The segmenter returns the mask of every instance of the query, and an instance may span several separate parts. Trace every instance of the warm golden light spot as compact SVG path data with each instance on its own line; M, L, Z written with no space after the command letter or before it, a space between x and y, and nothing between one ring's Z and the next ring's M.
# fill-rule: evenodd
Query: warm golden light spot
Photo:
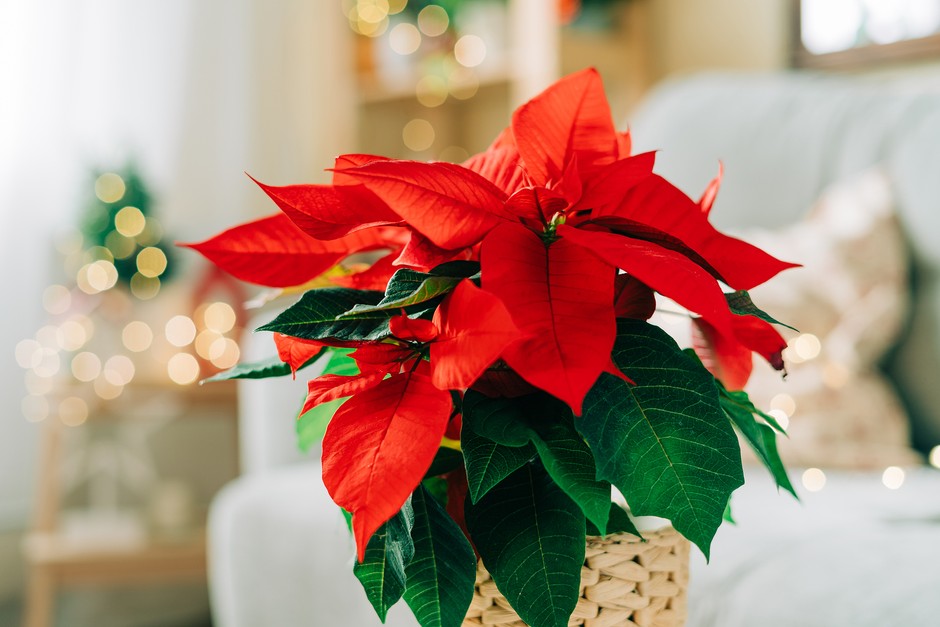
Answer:
M98 377L94 383L94 391L98 397L104 400L112 400L120 396L124 390L123 386L116 385L112 383L105 377Z
M160 276L166 270L167 264L167 259L165 253L158 248L152 247L147 247L140 251L136 258L136 264L139 272L143 277L154 278Z
M785 430L789 427L790 420L789 415L780 409L772 409L766 413L776 420L780 427Z
M826 483L826 476L824 472L818 468L807 468L802 475L802 483L805 489L811 492L817 492L823 489Z
M30 422L39 422L47 418L50 412L49 402L44 396L26 396L21 402L21 411L25 419Z
M98 177L95 183L95 194L102 202L109 203L114 203L119 201L124 195L126 191L125 181L116 173L105 173Z
M58 413L60 421L67 426L76 427L86 422L89 412L87 404L82 398L72 396L64 399L59 403Z
M52 325L45 325L36 331L34 338L45 348L58 348L58 339L59 327Z
M408 55L412 54L418 50L422 42L421 34L415 25L406 22L395 25L389 33L389 44L393 51L400 55Z
M431 4L421 10L418 15L418 26L422 33L428 36L433 37L441 35L447 31L449 24L449 18L446 11L440 6Z
M420 104L426 107L433 108L441 105L446 101L448 94L448 86L445 80L438 76L432 75L428 75L419 80L416 86L416 97Z
M211 359L211 347L216 340L221 338L222 336L216 332L209 330L204 330L197 335L195 342L195 348L198 355L204 359L208 360Z
M43 356L42 349L42 345L37 341L33 339L24 339L17 343L15 350L15 357L19 366L24 369L30 369L34 368L40 364Z
M130 256L135 251L137 246L136 241L123 235L116 231L112 231L106 236L105 243L107 248L113 255L115 259L124 259Z
M86 264L80 268L76 275L76 283L80 290L85 293L91 295L97 294L99 291L90 283L88 276L89 270L93 264Z
M936 468L940 469L940 444L932 448L929 455L929 461L930 465Z
M101 362L98 356L88 351L79 353L73 357L71 364L71 370L74 377L78 380L84 382L92 381L97 378L101 371Z
M167 322L165 326L165 335L168 341L173 345L179 347L186 346L193 342L196 336L196 327L192 319L184 315L176 315Z
M219 338L210 345L209 352L211 363L221 369L227 369L235 366L238 362L240 354L240 350L236 342L229 338Z
M781 392L773 397L770 402L770 408L773 409L779 410L786 414L788 417L793 415L796 410L796 403L792 396Z
M234 310L228 303L222 302L216 302L209 305L205 310L203 318L206 328L219 333L225 333L233 329L236 323L236 314Z
M161 285L159 278L151 278L143 276L139 273L135 273L130 282L130 288L133 295L141 300L147 300L156 296L159 292Z
M95 292L100 292L105 291L113 287L116 283L118 278L118 274L114 265L110 261L100 260L87 266L86 277L87 282Z
M791 347L801 360L807 361L813 359L819 355L821 351L821 341L814 335L807 333L799 336L793 341Z
M199 377L199 365L195 357L188 353L178 353L169 360L167 367L168 374L171 380L180 385L185 385L193 383Z
M389 14L389 5L387 0L358 0L356 8L357 16L358 20L371 24L378 24L387 18Z
M882 477L882 482L885 487L892 490L897 490L903 485L905 478L905 473L902 468L895 466L889 466L884 470Z
M469 158L469 154L467 150L460 146L450 146L443 149L438 156L438 160L453 163L460 163Z
M466 67L475 67L480 65L484 60L486 56L486 46L483 40L479 37L475 35L464 35L456 43L454 47L454 55L457 62Z
M406 147L415 152L420 152L428 149L433 145L435 138L435 132L431 123L424 119L416 118L408 122L403 129L402 134L403 141Z
M153 339L153 333L149 325L141 321L134 321L127 324L122 331L122 344L129 350L133 352L141 352L146 350L151 346Z
M84 251L83 258L86 263L90 264L96 261L104 261L113 262L114 259L113 254L109 249L103 246L94 246Z
M134 237L142 233L146 225L146 218L138 207L126 206L116 213L114 220L115 227L118 233L127 237Z
M52 315L59 315L67 312L71 305L71 293L68 288L62 285L55 284L49 286L43 291L42 300L45 311Z
M130 383L134 378L136 371L133 361L128 357L124 355L116 355L109 358L104 365L104 378L113 385L118 386L124 386Z
M388 11L390 15L397 14L404 10L407 4L408 0L389 0L388 5Z

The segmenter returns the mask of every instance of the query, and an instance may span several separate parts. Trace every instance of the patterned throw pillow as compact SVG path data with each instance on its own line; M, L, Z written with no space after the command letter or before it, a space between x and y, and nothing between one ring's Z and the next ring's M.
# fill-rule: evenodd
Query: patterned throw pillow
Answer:
M756 404L788 422L789 438L778 439L782 456L789 465L865 469L917 463L920 457L910 449L908 419L892 386L879 370L879 361L893 345L908 316L909 292L907 249L894 210L890 183L880 170L871 170L830 187L802 221L782 230L741 232L744 239L783 259L802 263L804 267L787 271L750 293L755 303L778 319L798 328L802 333L784 332L790 344L785 354L789 373L785 381L765 363L755 363L755 370L747 389Z

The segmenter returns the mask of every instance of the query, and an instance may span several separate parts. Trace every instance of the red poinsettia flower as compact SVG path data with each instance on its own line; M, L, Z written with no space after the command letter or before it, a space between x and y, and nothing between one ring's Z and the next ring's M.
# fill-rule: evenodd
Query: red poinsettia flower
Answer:
M718 232L707 220L720 184L720 172L697 203L653 171L655 153L631 155L630 135L616 132L598 73L590 69L562 79L516 111L511 124L487 150L460 164L395 160L369 155L343 155L336 160L330 185L261 186L283 213L233 229L193 247L240 279L277 287L304 284L354 253L382 250L386 253L361 273L330 279L348 288L384 291L394 273L403 268L426 272L452 261L478 260L480 276L450 285L432 313L394 316L379 339L355 340L318 336L312 345L281 338L278 347L283 360L296 370L322 345L355 346L356 376L323 375L311 381L305 410L328 400L350 397L335 414L323 442L323 478L335 502L352 513L360 559L373 532L398 511L423 478L455 413L451 392L469 389L511 397L538 388L562 400L579 416L585 396L604 372L626 377L611 360L619 318L648 318L655 308L654 291L670 298L697 316L698 346L706 366L732 390L746 382L753 351L780 369L784 341L766 320L731 309L722 285L744 292L791 266L746 243Z

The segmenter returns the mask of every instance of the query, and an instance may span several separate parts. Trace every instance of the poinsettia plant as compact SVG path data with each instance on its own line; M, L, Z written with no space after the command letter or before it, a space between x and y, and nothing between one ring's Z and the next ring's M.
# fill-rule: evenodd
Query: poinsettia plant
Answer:
M707 555L733 491L744 483L737 430L786 490L792 491L775 449L775 421L755 408L742 391L755 353L782 370L783 338L746 292L791 265L716 230L708 220L721 175L696 202L654 172L654 153L631 155L630 135L615 131L599 75L588 69L564 78L518 109L509 126L488 149L459 165L352 154L336 158L331 185L260 186L281 210L278 214L236 227L192 247L236 277L268 287L314 286L261 330L272 331L279 357L271 362L241 365L221 376L253 378L289 374L318 359L329 361L325 371L310 381L303 415L344 398L322 437L322 478L335 503L349 515L357 552L355 571L380 617L403 596L423 626L460 625L472 597L477 554L517 613L534 627L566 625L577 601L586 536L636 530L624 510L611 501L612 485L622 493L632 514L663 517ZM687 309L696 331L694 351L684 350L650 319L656 308L656 292ZM372 265L349 264L349 257L372 251Z

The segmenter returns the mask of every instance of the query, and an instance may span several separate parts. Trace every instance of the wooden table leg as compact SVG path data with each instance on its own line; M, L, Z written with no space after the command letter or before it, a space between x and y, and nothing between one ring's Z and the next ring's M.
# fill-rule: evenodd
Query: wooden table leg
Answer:
M26 602L24 610L23 627L52 627L55 609L55 602L56 588L54 575L48 569L42 566L35 565L30 568L30 572Z

